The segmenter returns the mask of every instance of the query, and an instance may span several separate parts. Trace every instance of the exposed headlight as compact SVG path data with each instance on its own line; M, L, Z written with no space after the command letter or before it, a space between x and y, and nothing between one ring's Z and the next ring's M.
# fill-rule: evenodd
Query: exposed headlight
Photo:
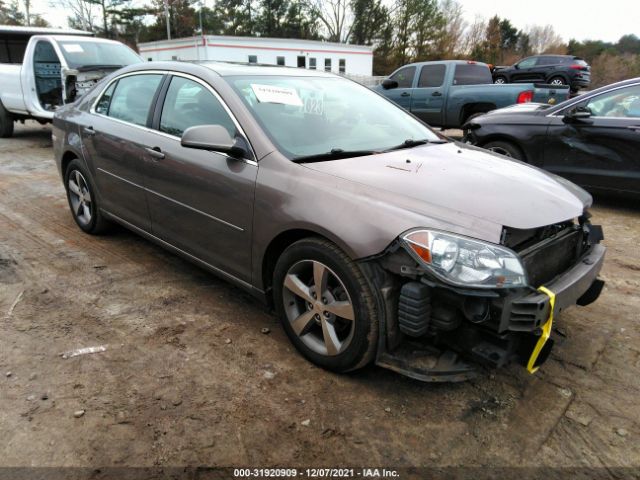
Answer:
M509 288L527 286L527 279L523 266L517 254L505 247L448 233L431 230L418 229L407 232L401 236L403 246L421 265L427 268L435 275L445 282L459 286L481 288Z

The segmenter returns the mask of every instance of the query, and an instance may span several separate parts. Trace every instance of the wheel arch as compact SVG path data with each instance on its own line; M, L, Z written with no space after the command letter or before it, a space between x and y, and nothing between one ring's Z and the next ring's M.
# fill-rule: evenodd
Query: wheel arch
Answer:
M570 85L570 80L567 74L563 72L555 72L549 75L548 75L546 79L546 83L548 84L553 78L558 77L562 78L566 83L566 85Z
M459 124L463 125L470 116L477 113L485 113L492 110L496 109L497 107L494 103L488 102L474 102L463 105L460 113Z

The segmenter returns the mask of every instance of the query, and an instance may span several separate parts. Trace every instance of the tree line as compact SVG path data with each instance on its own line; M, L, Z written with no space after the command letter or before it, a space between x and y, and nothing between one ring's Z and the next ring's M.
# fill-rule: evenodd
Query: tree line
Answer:
M464 18L462 6L455 0L216 0L213 7L202 6L199 0L155 0L143 7L135 6L132 0L51 0L52 4L69 12L68 26L92 31L101 36L118 39L133 46L140 42L165 39L167 35L167 16L172 39L202 34L307 39L374 46L374 75L387 75L398 67L410 62L443 59L471 59L497 65L509 65L526 56L544 53L571 54L582 57L592 65L593 87L634 76L640 76L640 39L634 35L624 35L615 43L596 40L579 41L572 39L566 44L551 25L536 25L521 29L516 28L509 19L495 15L488 19L478 17L469 23ZM46 21L39 15L28 15L30 0L13 0L8 4L0 0L0 24L37 24L45 27Z

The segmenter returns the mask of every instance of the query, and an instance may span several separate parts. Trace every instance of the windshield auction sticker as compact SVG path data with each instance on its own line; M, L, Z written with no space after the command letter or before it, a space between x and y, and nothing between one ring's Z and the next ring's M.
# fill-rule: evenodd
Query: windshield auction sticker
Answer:
M261 103L271 103L289 105L300 107L304 105L296 90L292 88L257 84L251 84L251 87L257 99Z
M71 53L83 53L84 51L81 45L77 44L62 44L62 46L66 52Z

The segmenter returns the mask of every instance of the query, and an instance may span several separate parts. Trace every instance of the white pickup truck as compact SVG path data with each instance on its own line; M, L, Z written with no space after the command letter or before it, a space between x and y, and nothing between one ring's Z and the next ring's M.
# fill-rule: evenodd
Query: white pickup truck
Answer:
M91 33L75 30L65 31L56 29L23 27L0 26L0 137L10 137L13 133L14 122L34 119L42 123L50 122L57 108L62 105L73 102L102 78L115 70L127 65L144 61L132 49L117 41L95 38Z

